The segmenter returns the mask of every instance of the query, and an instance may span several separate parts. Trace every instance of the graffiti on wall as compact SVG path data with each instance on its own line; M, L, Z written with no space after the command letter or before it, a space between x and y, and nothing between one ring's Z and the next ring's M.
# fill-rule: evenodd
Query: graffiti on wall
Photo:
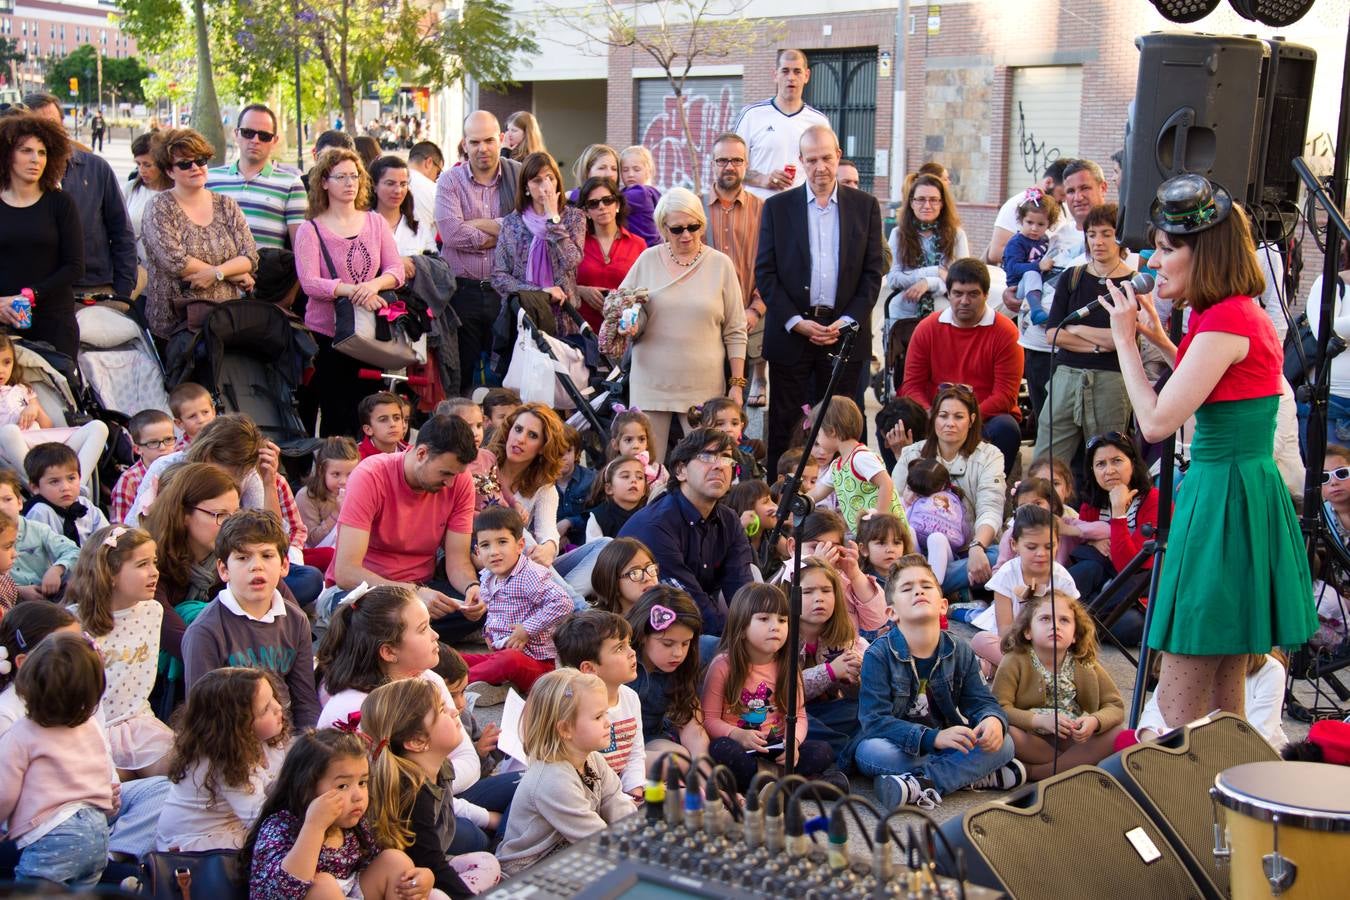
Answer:
M676 185L691 188L694 183L687 146L688 142L681 124L675 96L664 96L662 112L646 123L640 123L641 143L652 152L656 164L652 183L663 192ZM706 190L713 176L709 151L717 135L732 128L737 111L731 89L724 86L716 99L702 95L686 93L685 98L691 133L696 151L695 156L703 167L701 182Z
M1020 151L1023 169L1031 176L1032 182L1037 182L1040 175L1050 163L1059 158L1061 154L1059 147L1047 148L1047 142L1037 142L1034 133L1029 131L1021 101L1018 101L1018 130Z

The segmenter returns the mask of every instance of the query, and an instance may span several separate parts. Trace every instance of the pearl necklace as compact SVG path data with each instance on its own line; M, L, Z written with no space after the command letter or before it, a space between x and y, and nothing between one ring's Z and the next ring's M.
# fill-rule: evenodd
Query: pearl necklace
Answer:
M705 248L701 248L689 263L682 262L676 256L673 248L667 245L671 260L678 266L686 268L694 266L699 260L703 254Z

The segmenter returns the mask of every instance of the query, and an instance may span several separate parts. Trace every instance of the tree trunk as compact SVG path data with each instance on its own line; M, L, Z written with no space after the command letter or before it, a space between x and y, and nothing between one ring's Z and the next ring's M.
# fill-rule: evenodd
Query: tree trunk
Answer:
M702 197L702 165L699 150L695 145L692 134L685 97L681 88L675 85L675 94L680 124L686 140L686 151L693 183L693 191L696 196Z
M206 0L193 0L193 10L196 41L197 81L192 120L194 128L212 145L215 151L213 162L220 164L224 163L226 149L224 133L213 75L213 66L204 7Z

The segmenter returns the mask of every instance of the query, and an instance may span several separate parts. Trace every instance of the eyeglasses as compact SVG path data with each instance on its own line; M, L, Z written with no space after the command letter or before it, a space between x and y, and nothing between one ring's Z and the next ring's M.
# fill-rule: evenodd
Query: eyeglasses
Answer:
M193 509L212 517L218 526L223 525L226 519L234 513L226 511L214 511L198 506Z
M198 168L207 169L211 161L211 157L203 157L201 158L178 160L172 164L174 168L185 172L190 171L194 168Z
M343 175L330 175L326 176L326 180L344 183L358 183L361 177L360 174Z
M912 205L921 206L940 206L942 202L940 198L922 198L916 197L911 200Z
M1327 485L1333 480L1338 482L1343 481L1350 477L1350 467L1339 467L1332 470L1322 472L1321 485Z
M268 143L272 142L277 135L275 133L242 127L237 129L238 134L243 138L247 140L257 140L261 142Z
M691 234L697 233L702 227L701 223L696 222L688 225L676 226L667 226L667 230L674 235L679 235L683 234L687 231Z
M645 580L656 580L659 576L659 565L653 562L645 566L636 566L622 573L622 577L627 579L635 583L641 583Z
M710 451L704 450L695 454L695 459L705 464L721 464L732 466L736 465L736 458L729 454L725 454L714 451Z
M718 168L737 167L745 165L746 159L738 157L734 158L725 158L719 157L714 159L714 163Z
M611 195L596 198L585 201L583 205L586 210L593 211L603 206L612 206L618 204L618 197Z
M1117 446L1132 446L1132 442L1128 436L1118 431L1113 431L1107 433L1096 435L1089 439L1086 445L1086 452L1090 455L1099 447L1105 444Z
M138 446L145 448L154 450L168 448L176 443L176 438L172 437L138 442Z

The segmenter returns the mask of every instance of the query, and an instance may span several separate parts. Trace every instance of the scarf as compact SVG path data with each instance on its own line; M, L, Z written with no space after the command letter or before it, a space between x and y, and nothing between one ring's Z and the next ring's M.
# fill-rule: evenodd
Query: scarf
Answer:
M219 582L216 567L217 556L213 553L204 560L193 564L188 569L188 581L183 599L174 605L174 609L183 619L185 623L190 625L211 600L216 586Z
M25 504L22 509L22 514L26 516L28 512L38 505L47 505L62 519L62 534L78 546L82 543L78 530L78 522L89 512L88 505L78 500L68 507L62 509L39 495L34 495Z
M528 254L524 280L541 288L553 286L555 282L552 263L549 257L547 235L550 222L531 207L524 210L521 215L523 222L533 237Z

